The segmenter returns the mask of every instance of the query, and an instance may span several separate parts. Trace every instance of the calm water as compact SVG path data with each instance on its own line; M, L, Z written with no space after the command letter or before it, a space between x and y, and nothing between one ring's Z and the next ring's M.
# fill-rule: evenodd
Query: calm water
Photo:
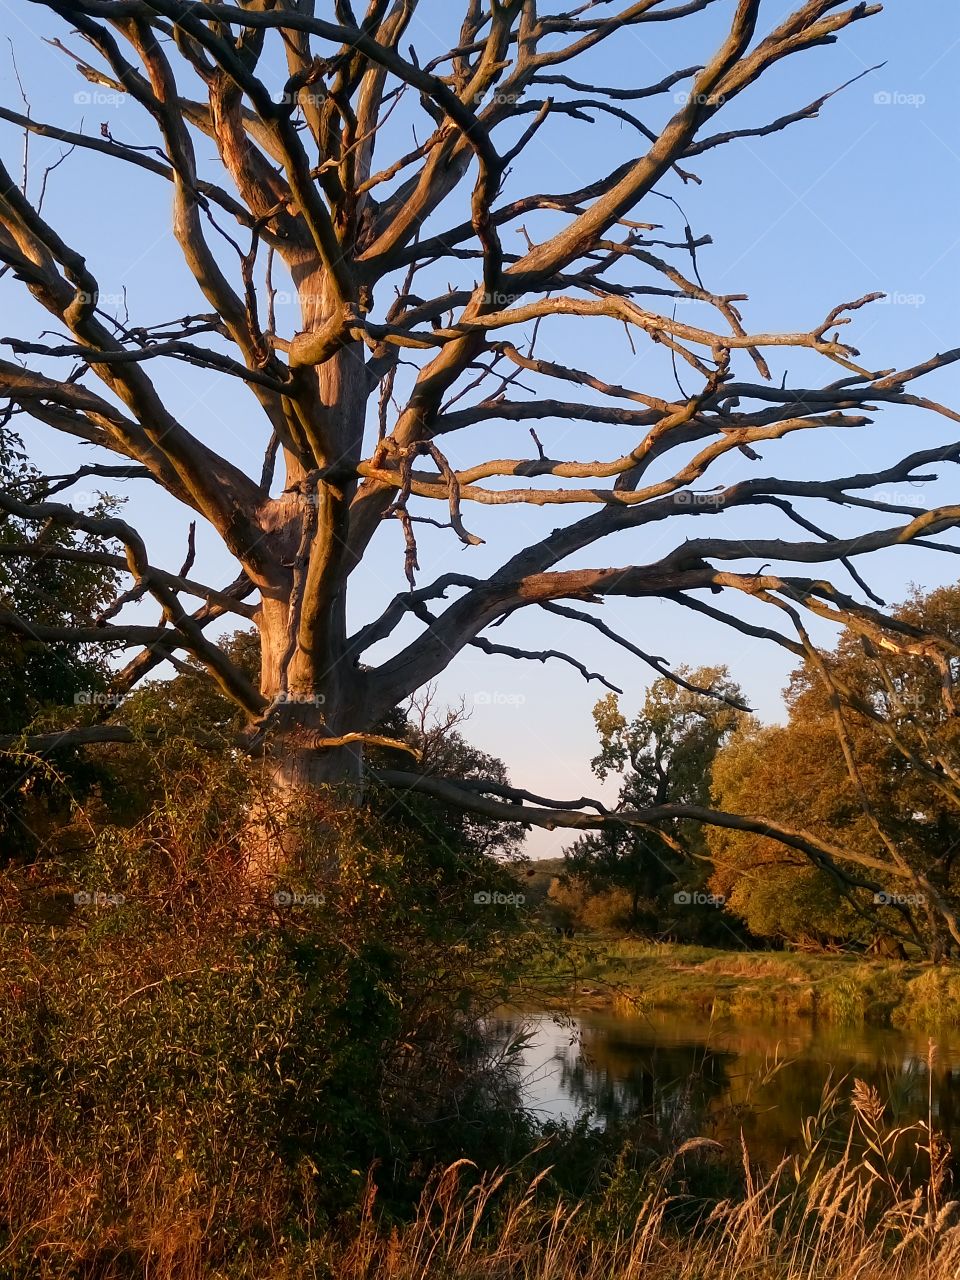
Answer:
M520 1056L525 1098L543 1119L575 1119L586 1114L596 1123L653 1123L659 1133L681 1141L697 1134L739 1144L741 1130L754 1159L768 1164L801 1147L801 1122L818 1111L825 1082L846 1077L841 1087L842 1112L856 1077L876 1086L888 1103L887 1120L902 1123L926 1118L931 1105L934 1125L951 1138L955 1152L960 1151L960 1032L938 1035L932 1071L928 1068L928 1034L869 1027L840 1027L798 1022L779 1026L699 1019L670 1012L631 1017L591 1011L561 1022L548 1013L503 1014L491 1026L493 1040L500 1046L525 1027L530 1037ZM846 1129L846 1119L840 1116L835 1130L838 1141Z

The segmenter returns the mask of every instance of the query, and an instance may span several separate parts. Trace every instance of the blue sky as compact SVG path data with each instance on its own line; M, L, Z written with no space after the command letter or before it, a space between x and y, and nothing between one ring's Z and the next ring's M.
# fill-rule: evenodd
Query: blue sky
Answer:
M667 179L658 190L678 200L696 233L714 237L699 257L705 282L715 293L748 293L743 310L750 329L810 329L839 302L882 289L891 300L858 314L849 334L871 368L901 367L958 344L960 144L956 129L956 85L960 54L960 7L952 0L893 0L882 14L841 34L838 44L787 60L715 122L723 129L763 123L884 62L825 105L820 117L769 138L739 141L690 163L702 186ZM206 307L168 238L169 189L160 178L88 154L69 157L48 179L44 214L90 260L105 298L126 299L136 323L154 323ZM588 770L595 745L590 709L603 690L557 664L521 663L466 651L439 681L438 700L468 705L468 737L507 761L515 782L558 797L603 792ZM39 6L12 0L0 10L35 117L95 134L104 121L116 137L143 145L157 139L137 104L86 83L66 56L43 39L65 33ZM662 602L609 600L603 619L646 649L688 666L725 661L763 717L777 718L790 661L783 653ZM897 409L864 432L819 432L767 446L758 465L736 456L713 480L781 472L810 477L872 469L915 448L951 439L949 424L913 409ZM652 83L674 68L699 62L716 43L734 6L729 0L688 22L628 30L593 53L571 74L623 87ZM639 149L635 135L617 122L601 120L593 126L566 121L542 132L507 185L504 199L531 190L566 190L594 179ZM248 392L179 364L160 381L180 419L253 473L259 473L264 426ZM420 540L421 584L450 569L484 576L514 550L562 522L556 509L469 506L463 510L467 526L487 540L483 548L463 550L449 532L425 529ZM670 390L670 374L660 352L641 345L634 356L616 324L544 325L539 353L657 394ZM650 674L629 655L574 623L529 610L501 627L495 638L517 646L565 648L623 688L627 711L640 701ZM186 514L151 485L129 487L126 515L144 531L154 563L175 569L184 557ZM911 583L934 586L953 579L952 557L900 548L872 561L868 580L888 600L902 598ZM353 596L352 615L357 626L373 617L403 582L400 530L384 527ZM663 554L680 537L703 533L702 520L613 538L573 563L620 566ZM558 423L539 430L552 457L613 457L627 445L622 429ZM493 426L449 438L451 462L460 464L530 452L524 428ZM34 336L47 319L8 276L0 281L0 335ZM453 0L424 0L410 35L423 61L447 46ZM32 457L45 470L66 471L91 455L42 428L27 433ZM219 585L235 572L212 532L201 530L196 576ZM829 381L838 374L795 353L771 360L776 379ZM663 223L673 238L683 223L669 201L651 196L633 216ZM9 45L0 45L0 102L21 109ZM948 370L924 381L924 393L960 405L958 374ZM61 148L34 138L30 156L33 192ZM17 130L0 122L0 153L11 172L20 170L22 141ZM752 514L724 524L766 537L782 531L774 516ZM381 159L409 146L409 124L400 114L384 138ZM956 500L952 476L944 469L943 480L922 490L926 501ZM643 112L650 126L666 118L676 107L670 94ZM768 0L760 26L765 29L794 6ZM530 840L533 851L556 852L563 840L541 832ZM831 529L853 528L852 516L830 512ZM438 228L460 220L462 201L441 219ZM216 178L211 143L197 144ZM546 219L534 225L541 236L552 228ZM564 508L562 521L583 512Z

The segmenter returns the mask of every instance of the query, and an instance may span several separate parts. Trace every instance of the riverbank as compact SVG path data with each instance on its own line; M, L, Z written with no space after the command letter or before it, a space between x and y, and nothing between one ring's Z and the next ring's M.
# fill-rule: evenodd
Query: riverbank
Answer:
M538 997L553 1007L609 1009L625 1014L671 1009L718 1017L746 1017L775 1022L806 1018L839 1023L925 1027L960 1026L960 965L869 959L861 956L823 955L783 952L746 952L599 937L569 940L545 955L542 972L531 975Z

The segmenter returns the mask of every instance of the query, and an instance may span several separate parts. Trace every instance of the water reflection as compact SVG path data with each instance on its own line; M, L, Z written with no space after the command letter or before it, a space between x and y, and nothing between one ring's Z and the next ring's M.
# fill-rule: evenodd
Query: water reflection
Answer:
M562 1023L547 1013L505 1014L495 1020L491 1035L502 1045L524 1025L531 1035L520 1055L527 1103L544 1119L589 1117L599 1125L653 1124L660 1136L680 1142L696 1133L739 1144L741 1131L754 1158L768 1165L801 1148L801 1123L819 1110L826 1082L846 1077L840 1096L848 1099L855 1077L875 1086L888 1102L887 1120L906 1124L932 1115L934 1124L960 1150L960 1033L938 1034L931 1070L928 1066L929 1038L925 1033L868 1027L840 1027L802 1023L775 1026L725 1021L711 1022L668 1013L629 1017L590 1011ZM834 1135L839 1142L847 1124L842 1116Z

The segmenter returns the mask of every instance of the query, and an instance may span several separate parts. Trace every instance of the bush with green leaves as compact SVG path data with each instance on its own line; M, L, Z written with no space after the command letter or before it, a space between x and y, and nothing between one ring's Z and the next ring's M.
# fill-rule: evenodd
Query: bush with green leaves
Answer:
M106 609L120 588L118 571L97 561L97 554L117 550L101 537L0 512L0 541L13 550L0 559L0 607L25 620L28 631L0 630L0 738L15 738L29 727L46 728L53 717L60 723L76 717L75 706L104 688L109 674L110 647L100 642L77 647L35 637L33 627L63 628L83 624ZM51 831L68 818L75 799L87 795L102 777L98 766L70 747L60 749L45 760L0 746L0 862L14 856L32 856L47 847ZM20 439L0 421L0 487L18 501L27 502L44 496L46 480L27 460ZM85 503L88 515L106 515L116 507L113 501L96 494ZM28 555L28 549L42 539L48 549L67 548L75 559Z
M330 800L303 862L282 882L251 885L244 873L244 832L252 786L246 768L184 740L142 750L144 760L160 760L150 785L155 803L131 824L102 823L75 861L7 871L1 886L7 907L0 942L0 1110L8 1175L0 1187L0 1240L27 1231L29 1249L63 1247L71 1257L93 1238L102 1251L132 1249L141 1260L158 1221L179 1232L192 1221L210 1260L348 1210L358 1202L371 1167L386 1203L401 1204L433 1166L466 1153L491 1166L532 1141L516 1096L484 1060L481 1023L526 964L522 910L473 901L480 890L517 888L503 865L408 811L378 817L375 795L368 810L338 813Z

